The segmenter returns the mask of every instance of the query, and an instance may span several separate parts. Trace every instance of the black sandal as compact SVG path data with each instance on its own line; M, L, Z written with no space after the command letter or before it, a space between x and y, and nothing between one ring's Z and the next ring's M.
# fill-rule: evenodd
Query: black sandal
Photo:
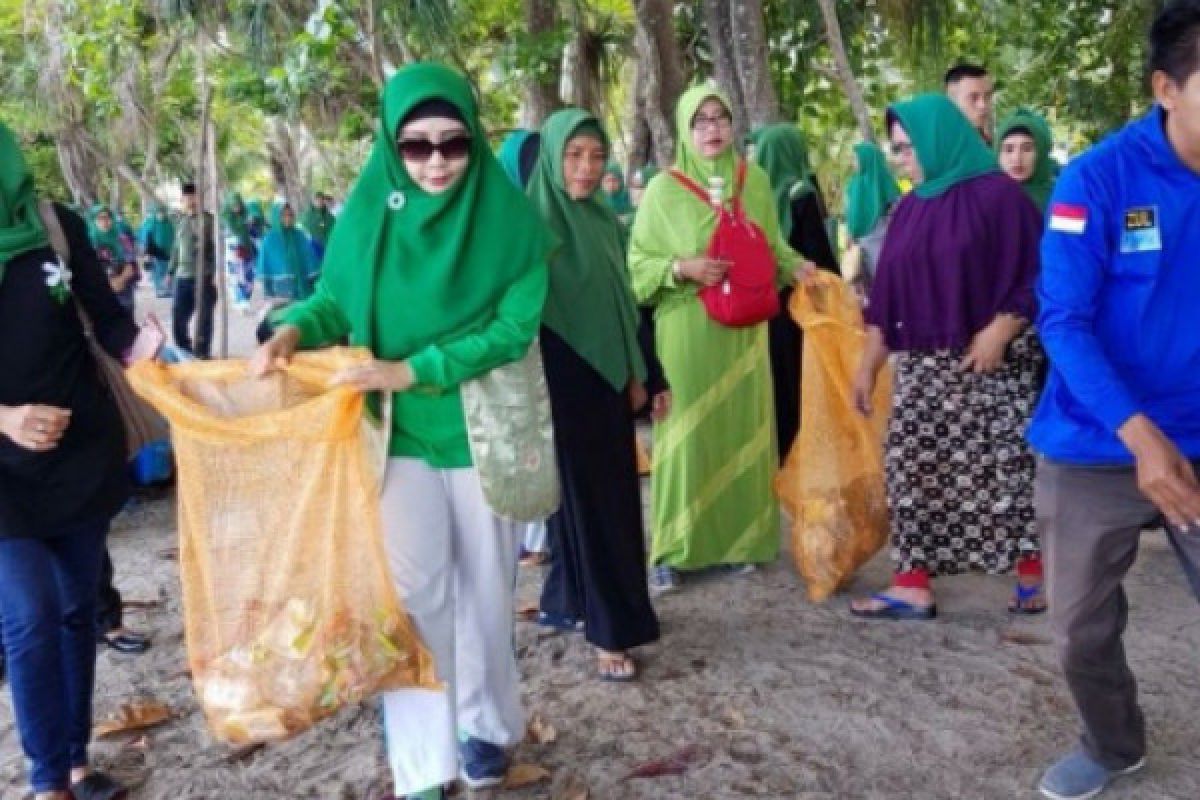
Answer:
M70 787L70 792L73 800L120 800L128 796L129 790L102 772L91 772L84 778Z
M97 642L106 646L117 652L125 654L142 654L148 651L151 645L150 638L146 635L130 631L117 634L100 634L97 638Z

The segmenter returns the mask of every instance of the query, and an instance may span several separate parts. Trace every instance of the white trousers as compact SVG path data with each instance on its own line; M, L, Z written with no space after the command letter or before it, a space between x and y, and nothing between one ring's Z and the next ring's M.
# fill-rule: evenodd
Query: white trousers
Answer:
M457 738L462 734L504 747L515 746L525 735L525 720L519 693L519 676L513 645L516 557L521 526L497 518L486 504L476 469L434 469L418 459L390 459L381 504L385 549L401 599L434 659L436 672L447 690L405 689L383 693L386 751L395 782L394 793L400 797L454 780L458 773Z

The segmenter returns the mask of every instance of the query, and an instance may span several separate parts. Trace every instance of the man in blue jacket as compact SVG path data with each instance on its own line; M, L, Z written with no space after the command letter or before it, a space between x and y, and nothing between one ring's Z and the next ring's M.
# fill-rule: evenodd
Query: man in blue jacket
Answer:
M1039 788L1046 798L1078 800L1095 796L1116 776L1134 772L1145 763L1144 723L1122 643L1128 608L1121 581L1135 560L1141 528L1161 517L1193 589L1200 598L1200 310L1200 0L1172 0L1155 20L1150 35L1149 71L1156 104L1151 111L1071 163L1059 179L1051 201L1042 249L1039 330L1052 365L1046 389L1027 436L1040 457L1035 500L1046 553L1051 620L1066 678L1085 727L1079 748L1046 770Z

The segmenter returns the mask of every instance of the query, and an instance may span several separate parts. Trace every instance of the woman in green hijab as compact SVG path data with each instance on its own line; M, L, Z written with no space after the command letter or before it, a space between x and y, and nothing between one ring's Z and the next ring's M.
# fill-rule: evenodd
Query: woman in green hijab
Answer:
M228 278L227 282L236 307L244 311L248 309L254 286L254 266L258 253L256 242L251 232L250 217L241 195L235 192L228 192L223 202L221 213L227 245L227 257L226 270Z
M829 239L825 207L809 159L807 143L801 131L793 124L777 124L764 127L753 135L755 158L770 179L781 233L794 251L819 268L838 273L838 263ZM802 332L788 311L793 289L787 285L780 292L780 312L770 321L768 334L775 403L777 442L781 460L786 457L799 430L802 342Z
M633 413L646 404L646 370L637 338L638 317L625 264L624 232L613 210L601 197L600 186L610 143L594 115L579 109L566 109L549 116L541 131L542 150L527 191L533 203L562 244L550 263L550 285L540 335L554 423L556 454L564 495L563 507L547 521L554 560L542 592L540 622L571 629L582 620L586 638L599 652L598 675L602 680L627 681L636 677L636 665L627 650L658 639L658 622L648 596L644 570L645 554L639 477L637 473Z
M139 230L138 243L145 258L151 261L153 280L157 298L171 297L167 271L175 235L174 226L165 205L156 201L151 203L148 214Z
M1000 165L1004 172L1019 183L1040 211L1044 211L1054 185L1054 164L1050 156L1053 140L1052 133L1045 118L1026 108L1020 108L1002 121L998 130L996 151Z
M614 212L623 226L631 224L635 209L631 201L620 165L614 162L608 165L605 169L601 184L602 195L604 200Z
M260 248L257 272L266 298L292 301L305 299L312 294L312 287L317 277L319 267L308 236L295 226L295 215L290 205L285 203L272 208L272 226Z
M138 272L134 255L127 251L111 208L103 204L96 204L89 210L88 231L92 246L109 277L109 283L122 306L132 312L134 307L136 286L138 279Z
M42 219L32 175L11 131L0 123L0 621L17 736L28 763L28 778L36 800L63 800L121 796L124 790L105 775L89 770L88 747L91 738L98 600L109 522L129 497L124 436L117 408L99 376L88 338L115 358L144 353L131 314L118 303L92 247L84 221L61 205L52 206L70 250L67 264L60 263ZM86 337L76 307L77 301L91 319L94 335Z
M676 589L679 571L726 565L741 567L775 560L779 546L779 512L771 487L778 461L766 324L729 328L710 319L697 295L699 288L722 282L728 265L704 256L716 224L716 213L667 172L652 179L634 222L628 260L635 297L642 304L655 306L656 345L673 398L669 414L655 426L652 483L652 589L659 592ZM739 159L734 151L731 105L719 89L703 85L683 93L676 116L678 142L674 167L701 185L723 183L722 202L729 203ZM770 181L760 167L748 165L742 199L745 212L764 232L774 252L780 286L791 283L800 260L781 237Z
M893 207L900 198L901 192L887 162L884 152L874 142L861 142L855 145L856 170L846 187L846 224L850 238L859 246L861 253L860 267L853 280L863 294L868 293L873 280Z
M337 381L361 390L391 392L393 413L389 463L381 500L385 546L400 596L432 654L445 690L405 689L384 694L386 744L397 795L435 799L459 771L471 788L499 785L507 769L507 749L521 741L526 731L512 642L518 525L498 518L487 505L469 443L460 385L526 355L536 335L546 301L547 259L553 239L525 196L510 182L490 151L470 84L457 73L441 65L420 62L399 70L384 87L376 142L334 228L313 296L275 315L276 332L251 360L251 374L265 374L299 347L317 347L348 337L351 344L369 348L376 360L338 375Z

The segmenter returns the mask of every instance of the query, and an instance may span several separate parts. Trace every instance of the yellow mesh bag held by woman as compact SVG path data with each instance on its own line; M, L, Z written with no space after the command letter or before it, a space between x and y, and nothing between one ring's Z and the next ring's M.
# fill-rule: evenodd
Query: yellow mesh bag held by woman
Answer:
M386 459L387 423L368 412L362 393L326 385L336 371L369 358L365 350L335 349L297 355L287 370L256 381L246 377L244 361L194 362L169 366L143 362L130 370L132 386L170 421L178 470L180 561L188 657L199 700L217 737L234 743L279 740L303 731L325 716L381 690L416 685L435 686L433 664L396 595L382 543L378 497Z
M775 482L776 491L791 520L793 558L813 601L823 601L851 578L856 570L882 548L888 534L888 513L883 472L883 443L890 407L890 369L884 368L876 388L871 418L864 418L853 408L852 383L863 350L865 334L857 298L845 283L830 274L819 273L813 286L797 287L788 310L804 331L800 432Z

